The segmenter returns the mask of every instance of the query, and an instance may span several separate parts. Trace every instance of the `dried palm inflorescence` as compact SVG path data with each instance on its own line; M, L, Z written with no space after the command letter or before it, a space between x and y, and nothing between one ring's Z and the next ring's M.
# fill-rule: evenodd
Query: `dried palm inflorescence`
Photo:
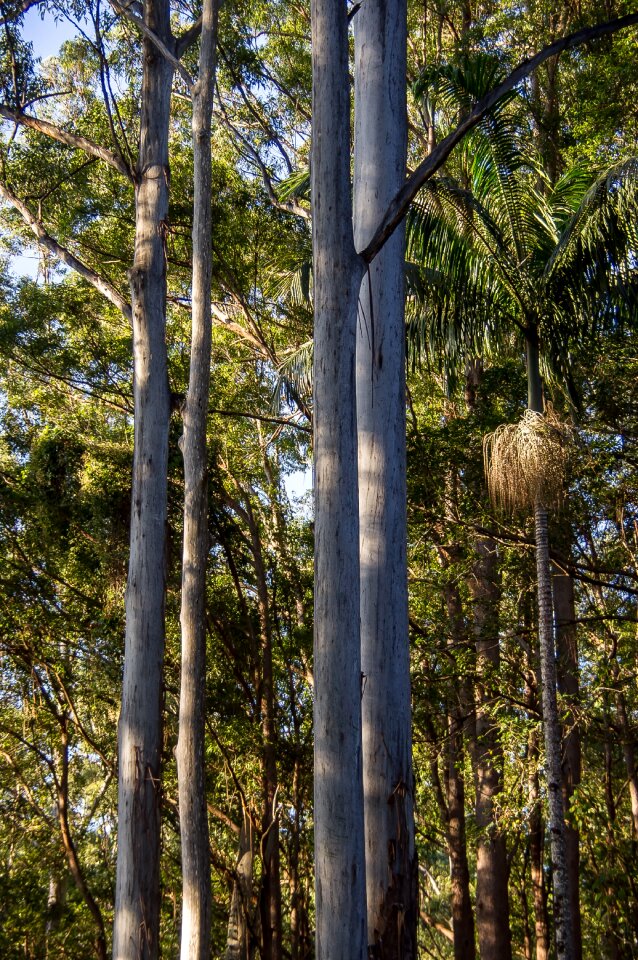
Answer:
M544 414L527 409L519 423L502 425L483 440L485 470L490 497L494 504L509 512L519 508L533 508L538 501L546 508L560 505L565 486L566 446L569 430L559 419L549 404Z

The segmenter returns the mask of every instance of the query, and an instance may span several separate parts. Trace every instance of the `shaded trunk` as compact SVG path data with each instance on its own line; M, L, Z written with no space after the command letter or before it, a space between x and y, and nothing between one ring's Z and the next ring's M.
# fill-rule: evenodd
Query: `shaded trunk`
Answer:
M463 732L467 715L470 709L467 680L461 676L457 667L454 672L457 687L450 692L448 704L448 761L445 781L447 797L446 810L447 839L450 861L451 899L455 960L472 960L475 956L475 935L467 854L465 811L465 785L463 773ZM458 656L468 644L462 605L457 583L448 581L444 586L444 595L450 631L448 646L455 665L458 661ZM449 548L440 547L439 551L445 567L449 566L446 555L450 552Z
M622 692L618 691L616 695L616 714L621 735L621 741L623 757L627 774L631 810L633 833L634 840L638 839L638 776L635 753L635 742L628 718L625 698Z
M359 545L355 379L355 349L358 299L364 267L354 248L350 186L350 108L347 7L340 0L312 0L313 105L312 184L315 341L314 372L315 551L314 704L315 756L314 798L316 885L316 960L363 960L367 954L364 829L361 742L361 689Z
M538 625L542 690L541 701L546 757L546 770L553 879L554 925L558 960L573 960L573 926L571 917L562 782L561 753L561 730L558 716L557 695L557 678L553 628L553 617L547 511L538 501L534 508L538 603Z
M165 336L166 304L166 269L165 238L167 229L169 181L168 144L172 67L146 38L142 41L143 53L139 156L136 172L136 228L134 261L131 274L134 356L134 390L135 424L129 570L126 597L126 627L124 672L119 739L118 848L113 947L113 960L156 960L159 947L160 771L162 742L162 672L163 668L168 435L170 407ZM145 23L168 47L172 46L168 0L147 0L144 5Z
M464 780L461 767L463 755L462 732L462 722L456 715L449 718L449 742L448 773L446 778L448 815L447 834L450 861L452 914L454 941L454 960L472 960L475 956L474 923L470 893L465 823L465 801Z
M250 919L252 899L253 865L253 827L247 810L244 808L239 840L239 847L229 914L226 949L224 955L224 960L249 960L252 956Z
M502 773L503 759L497 722L493 715L494 700L498 693L498 675L500 663L498 559L495 542L482 538L475 543L476 557L469 583L472 600L477 661L475 738L473 748L476 794L476 823L479 833L477 847L476 922L481 960L511 960L511 942L509 924L508 870L506 840L498 824L497 809L498 797L502 789Z
M414 828L407 586L404 299L404 229L398 229L369 267L360 289L356 365L360 535L363 774L364 789L368 949L369 957L410 960L416 956L418 893ZM404 0L369 0L358 9L355 19L355 104L354 205L355 242L359 250L365 248L392 198L405 179L407 133L405 91L407 13Z
M95 955L98 960L106 960L107 955L105 926L101 911L87 884L80 863L72 835L69 819L68 796L69 752L69 739L66 719L62 718L61 738L62 742L61 761L61 775L57 785L57 812L62 841L69 869L75 883L88 908L96 928L95 939Z
M567 706L565 711L562 755L564 811L567 817L574 792L581 780L581 750L580 731L575 714L570 705L577 702L579 693L577 636L573 578L567 575L555 574L552 580L556 627L557 669L558 690ZM570 906L572 921L574 960L582 960L582 938L579 890L580 868L579 833L578 827L566 821L565 834Z
M528 801L530 810L529 822L530 869L534 909L536 960L548 960L550 953L550 935L544 867L544 829L539 784L538 768L539 760L538 737L535 730L530 736L528 751L529 775Z
M192 133L194 166L192 322L189 385L183 417L182 447L185 485L181 616L182 643L179 736L176 752L178 778L183 888L182 903L181 960L208 960L210 952L212 898L211 890L209 836L206 800L205 771L206 655L206 582L208 547L207 445L206 441L211 355L212 194L211 181L211 133L217 26L217 0L204 0L201 39L199 78L193 89Z

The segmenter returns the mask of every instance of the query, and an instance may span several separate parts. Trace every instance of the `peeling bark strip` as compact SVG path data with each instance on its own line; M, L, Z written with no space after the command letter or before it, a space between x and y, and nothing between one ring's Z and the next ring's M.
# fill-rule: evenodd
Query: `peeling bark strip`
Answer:
M136 229L134 261L131 276L134 351L135 424L130 554L126 600L126 637L122 705L119 726L118 850L113 947L113 960L155 960L159 953L160 765L162 737L162 675L164 646L165 542L166 518L168 434L170 410L165 337L166 286L165 225L168 220L168 138L172 68L145 37L140 122L140 148L136 176ZM170 39L169 0L146 0L143 13L148 26L168 43Z
M418 888L414 832L407 584L406 457L404 331L404 230L397 230L368 270L360 289L356 365L361 585L361 656L365 685L362 697L363 762L368 944L368 957L409 960L416 956ZM365 0L355 18L355 58L354 233L357 248L364 247L405 176L407 137L405 91L407 12L405 0Z
M315 343L315 631L314 678L315 778L316 960L366 960L366 936L362 774L361 757L361 667L359 617L359 545L355 373L355 346L358 298L364 267L354 248L350 186L350 100L348 66L347 8L343 0L312 0L313 115L312 176Z

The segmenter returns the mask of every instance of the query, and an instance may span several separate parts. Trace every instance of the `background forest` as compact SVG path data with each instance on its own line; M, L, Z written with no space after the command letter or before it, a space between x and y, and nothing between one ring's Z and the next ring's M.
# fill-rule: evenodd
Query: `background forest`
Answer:
M518 422L529 401L523 330L538 332L544 391L558 419L566 473L549 524L567 853L575 958L638 958L638 650L637 325L638 63L635 27L549 59L464 140L418 196L408 216L406 270L409 611L419 908L419 957L547 960L554 955L552 879L542 716L533 510L492 507L484 472L483 439L500 425ZM0 3L0 552L0 956L7 959L106 957L113 923L117 832L117 735L123 663L133 441L133 368L128 276L135 254L135 198L132 171L138 151L143 54L140 27L116 2ZM207 424L207 511L205 782L212 874L212 955L230 960L305 960L314 956L313 761L312 255L309 172L311 116L310 9L304 2L228 0L219 11L212 152L212 369ZM173 80L169 133L170 201L164 232L170 401L166 623L163 698L160 955L179 953L182 881L177 765L184 474L180 441L190 363L194 167L188 74L198 75L198 45L186 47ZM625 2L504 3L429 0L408 5L408 168L413 169L491 87L522 60L566 33L631 12ZM38 60L23 7L69 34L57 56ZM174 32L186 31L201 10L182 0L172 10ZM38 267L25 276L23 255Z

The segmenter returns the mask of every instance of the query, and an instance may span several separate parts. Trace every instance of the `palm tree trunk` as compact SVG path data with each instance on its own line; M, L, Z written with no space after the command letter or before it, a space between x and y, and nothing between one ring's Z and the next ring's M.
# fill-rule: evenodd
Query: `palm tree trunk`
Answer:
M356 364L361 578L362 717L368 941L369 956L393 960L416 958L418 891L414 832L409 641L408 637L404 305L404 230L399 228L370 266L360 289ZM405 0L366 0L355 16L355 106L354 205L355 245L364 249L391 200L404 181L407 137L405 91L407 13Z
M546 755L546 773L548 794L549 822L553 876L554 914L557 960L574 960L573 937L573 924L570 907L569 882L562 784L561 751L561 730L558 716L556 663L553 630L553 616L547 510L538 501L534 507L538 604L538 623L542 693L541 701Z
M316 887L316 960L364 960L367 954L365 865L361 739L361 688L359 543L355 374L355 353L358 299L364 269L354 247L350 175L350 100L347 9L341 0L312 0L313 106L312 184L315 341L314 374L315 411L314 426L315 486L315 623L314 672L315 790L314 794Z
M211 890L209 837L205 782L206 620L206 582L208 547L207 445L206 440L211 354L212 197L211 192L211 127L215 66L217 22L217 0L204 0L201 38L199 78L194 88L192 125L194 168L193 270L191 356L189 386L183 418L182 447L185 485L181 618L182 643L179 736L176 752L178 781L183 883L181 945L181 960L208 960L210 949L212 898Z

